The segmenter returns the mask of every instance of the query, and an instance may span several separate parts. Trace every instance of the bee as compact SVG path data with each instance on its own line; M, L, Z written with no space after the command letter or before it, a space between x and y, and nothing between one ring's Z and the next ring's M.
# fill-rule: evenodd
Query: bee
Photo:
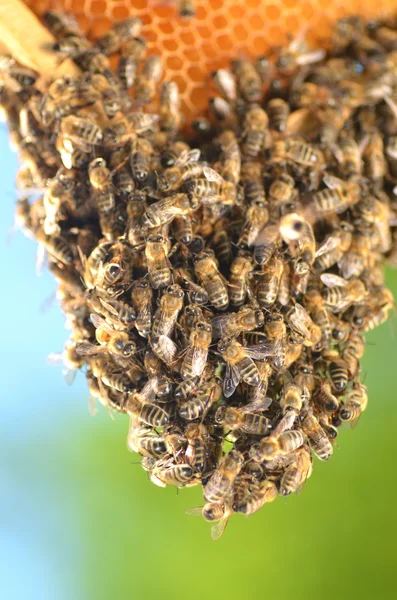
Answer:
M341 154L340 156L339 167L342 177L348 177L361 175L363 167L361 151L359 146L353 137L347 134L342 136L339 142L339 147Z
M179 416L185 420L189 421L199 419L199 418L204 419L210 408L220 400L222 393L222 386L217 378L212 378L202 384L198 389L184 404L182 404L179 410Z
M277 370L284 368L287 350L287 327L282 314L275 312L271 312L266 315L265 322L265 332L268 340L274 342L278 348L276 353L271 357L270 362Z
M140 37L134 37L127 40L122 44L121 51L121 55L118 66L117 74L124 88L129 89L134 85L136 78L140 61L145 55L147 45L144 39Z
M97 275L94 283L100 291L103 290L110 296L116 295L124 291L129 288L132 282L132 262L131 246L123 240L112 245L112 250L113 258L104 264L101 263L97 271Z
M184 295L183 291L178 284L174 284L165 290L159 301L159 305L154 316L152 330L149 342L154 353L165 363L169 364L174 360L177 349L175 344L170 337L176 324L178 315L182 308Z
M264 323L264 317L262 311L258 309L254 309L243 305L237 313L230 313L213 317L211 323L214 331L213 336L215 338L231 338L238 337L241 333L245 333L253 330L262 327Z
M216 258L213 251L209 249L203 251L194 258L194 264L195 272L205 289L208 295L210 303L218 310L224 310L228 307L229 301L228 293L224 278L222 276L219 272Z
M347 309L352 304L359 303L363 301L367 294L366 288L364 284L361 280L357 279L346 280L336 275L326 273L321 274L321 281L328 287L323 292L323 298L326 305L330 307L331 311L336 312Z
M145 103L151 102L154 98L156 94L158 84L162 76L163 72L160 56L152 55L144 63L141 74L137 78L135 84L135 97L137 101Z
M152 482L164 488L167 485L172 485L176 487L184 487L192 483L195 484L195 480L192 481L194 473L193 468L187 464L173 464L173 458L159 461L155 464L150 475Z
M172 282L171 266L167 257L170 251L170 240L159 234L153 234L148 236L145 249L145 253L150 282L153 288L157 289L170 286Z
M290 310L286 317L289 324L299 335L303 336L304 340L303 342L305 346L311 347L314 346L315 348L322 338L322 330L311 318L303 306L298 303L295 303L294 308Z
M204 488L204 498L206 502L217 503L224 501L229 495L232 490L235 480L242 468L244 463L244 458L242 454L236 450L232 450L229 454L225 455L220 461L216 470L210 478Z
M251 253L242 251L240 250L230 267L230 275L229 279L230 291L229 295L230 299L230 303L234 306L239 307L244 304L247 294L248 283L254 267L253 260Z
M106 165L106 161L102 158L96 158L89 163L88 170L89 181L95 193L95 197L98 207L99 212L102 214L108 214L115 208L115 196L112 181L112 174Z
M287 337L286 354L284 364L284 369L289 369L294 362L298 361L302 354L303 348L303 344L304 338L298 334L294 332Z
M269 118L269 125L270 129L279 133L283 133L286 128L287 122L290 112L290 107L286 101L280 98L275 98L268 101L267 108L266 108Z
M289 45L280 51L275 65L277 70L284 75L290 75L300 67L313 64L322 60L326 55L325 51L320 49L314 50L310 50L304 39L305 33L304 28Z
M96 145L100 144L103 138L103 133L101 129L94 121L87 118L75 116L76 115L69 115L62 118L60 125L60 131L64 138L69 138L72 142L85 151L89 153L91 145Z
M280 493L284 496L290 495L292 493L296 492L298 493L312 473L312 457L309 449L305 444L303 446L297 449L295 455L295 459L292 465L286 468L280 483Z
M271 402L271 398L266 396L269 384L269 380L273 372L270 362L258 362L256 366L257 366L260 377L260 381L259 385L255 388L251 386L249 387L247 395L249 403L256 405L260 404L264 407L263 410L265 410L270 406Z
M176 217L186 217L188 216L199 207L199 202L195 198L183 193L178 193L160 200L149 206L143 216L143 222L148 228L157 227L170 222Z
M287 173L282 173L280 176L273 180L270 186L269 191L269 201L275 205L280 206L288 204L293 202L297 194L297 190L295 188L295 182L292 176Z
M237 98L237 89L236 80L233 74L230 70L222 68L217 70L212 73L211 77L219 92L223 97L227 101L231 103L235 102Z
M126 410L129 415L140 422L153 427L162 427L168 424L169 420L169 415L161 408L150 401L155 399L155 387L152 380L149 380L143 387L140 392L136 392L128 396L126 403Z
M329 342L332 336L331 323L328 310L325 305L324 300L318 290L313 288L306 293L304 299L304 303L310 314L313 321L322 331L322 339L327 343Z
M180 373L183 379L187 379L201 376L207 361L208 349L212 339L212 326L208 323L204 321L198 321L194 326L190 334L188 347L183 359L180 371Z
M204 166L203 170L205 177L203 178L196 178L189 181L184 185L184 189L188 194L193 195L202 202L200 204L212 206L217 203L221 203L224 205L235 205L237 198L237 187L232 183L223 179L219 174L212 169Z
M367 144L363 152L364 170L364 175L368 177L371 180L376 182L383 179L387 172L387 162L385 157L383 137L380 132L374 131L368 134Z
M363 320L361 328L363 332L369 331L386 321L390 311L394 306L394 302L392 292L386 288L382 288L377 291L376 304L371 303L368 311Z
M262 94L262 82L260 77L253 64L247 60L233 60L231 63L232 69L237 79L239 91L244 100L251 103L260 101Z
M285 159L299 166L313 168L319 168L324 161L323 153L317 148L312 145L302 141L290 140L285 141Z
M371 238L367 233L355 232L352 237L351 243L348 250L343 255L338 262L338 264L342 277L346 279L357 278L362 274L364 270L370 267Z
M257 444L253 446L250 451L250 455L252 459L258 462L262 462L266 460L271 460L281 455L287 454L294 451L304 444L305 440L305 435L299 430L288 430L276 435L271 435L263 439Z
M106 356L99 356L97 357L92 357L89 363L93 374L97 379L110 388L123 393L132 393L136 388L136 384L125 371L126 370L121 371L121 367L114 362L109 360Z
M249 404L241 408L237 408L225 406L220 406L215 413L215 423L233 431L239 430L250 435L267 435L271 426L270 420L262 415L252 412L257 408L257 404ZM263 398L263 400L265 407L267 402Z
M360 196L359 186L355 183L347 183L335 177L328 176L322 180L331 188L312 193L312 207L309 206L309 210L313 210L318 217L323 217L334 212L339 213L343 212L353 205L359 200Z
M267 309L271 307L276 302L279 290L284 264L281 258L275 255L262 267L262 270L259 274L259 280L257 286L257 298L260 306Z
M161 90L159 112L161 129L167 131L174 131L178 129L181 123L182 118L180 110L180 100L179 91L177 83L173 81L169 81L164 83Z
M265 505L275 500L278 495L278 490L276 484L268 480L264 480L251 494L247 493L241 498L235 496L233 500L232 507L234 512L249 515L256 512Z
M168 168L159 176L157 181L159 189L164 192L171 192L177 190L183 183L189 179L200 177L203 172L203 166L198 162L200 157L200 150L190 150L186 151L182 151L172 166Z
M56 38L60 39L66 37L73 35L81 35L81 33L77 22L72 15L56 11L49 10L51 11L46 11L43 15L43 20L46 26Z
M250 347L244 347L234 339L226 339L221 340L218 344L218 349L222 357L226 363L226 369L223 388L224 395L227 399L233 394L241 380L251 386L256 386L260 384L260 375L257 367L253 359L258 360L264 360L269 356L275 353L277 347L275 344L266 342Z
M249 162L243 163L241 171L241 178L244 190L245 199L248 205L247 212L253 210L250 208L256 206L260 207L264 206L267 212L266 203L266 194L263 182L262 165L258 162ZM262 227L267 222L267 218L262 218L261 222ZM247 222L253 218L247 217ZM249 245L246 241L244 245ZM244 233L240 236L243 237Z
M120 111L122 107L120 93L118 87L115 87L111 78L100 73L96 73L91 76L90 81L91 85L97 90L101 97L102 104L107 117L111 119Z
M151 157L153 153L153 148L149 140L142 138L138 138L132 143L130 159L130 164L133 178L139 183L141 183L147 179L150 169Z
M326 380L322 380L318 389L314 395L314 401L322 408L329 413L333 413L337 411L339 407L339 402L337 398L332 394L331 390L331 386L330 382Z
M206 427L201 423L190 423L185 427L184 436L187 441L187 447L185 455L188 462L196 472L202 473L205 469L207 454L207 448L210 437Z
M241 153L237 139L234 133L230 130L226 130L220 135L216 139L217 144L219 144L222 150L218 168L219 173L225 181L230 182L236 185L239 183L241 168Z
M162 436L150 433L146 428L142 428L134 417L130 417L130 421L127 438L127 448L132 452L136 452L144 456L157 459L163 456L166 452L166 447Z
M136 344L126 332L118 331L104 319L93 312L90 316L91 321L96 329L95 336L99 346L86 342L81 342L77 348L78 354L82 356L95 355L102 353L109 353L115 356L119 356L124 358L128 358L134 355L136 351Z
M151 286L146 279L140 279L133 282L131 293L131 300L136 315L135 326L140 336L146 338L150 335L152 320L152 313L153 291Z
M115 54L120 50L122 43L130 38L135 38L141 32L142 26L142 22L137 18L130 18L114 23L108 31L95 41L100 51L107 55Z
M367 387L357 382L346 397L346 399L341 408L339 415L342 421L356 421L367 408L368 400Z
M264 197L253 200L247 209L246 216L246 221L238 242L238 246L247 247L253 246L256 242L260 233L268 221L269 215L265 200ZM255 259L258 263L262 257L262 255L258 245L255 249ZM251 187L256 180L250 180L250 185ZM264 191L262 183L260 185L261 189ZM261 191L260 189L258 196L261 192Z
M324 430L320 425L318 420L312 413L308 413L301 423L301 427L304 433L307 435L311 448L315 454L320 460L325 461L329 459L333 452L333 448Z
M93 311L102 313L112 326L119 330L130 329L135 323L136 317L135 310L128 304L122 301L111 298L101 296L94 287L87 291L86 297L87 303Z
M314 390L316 383L313 366L306 363L302 363L297 366L297 371L293 379L294 383L296 383L299 387L304 392L305 398L309 399Z
M290 247L290 251L295 258L295 271L301 275L305 275L313 264L315 259L315 253L316 243L313 230L310 224L302 217L296 213L291 213L284 216L280 221L280 232L283 239Z
M328 269L338 262L349 248L351 244L353 231L352 225L346 222L342 221L336 230L325 239L323 243L318 249L316 253L315 268L321 271L324 271Z
M167 143L163 149L162 154L160 158L162 167L166 169L173 166L177 160L182 154L185 155L190 151L190 147L184 142L180 141L175 141Z
M197 507L187 510L185 514L198 515L203 516L205 520L212 522L216 522L211 529L211 536L214 541L218 540L223 534L233 512L228 502L221 501L219 502L208 502L202 507Z
M244 124L244 128L242 148L242 154L244 158L249 160L257 158L258 154L269 147L271 143L270 133L268 129L269 120L266 112L258 106L253 106L246 114Z

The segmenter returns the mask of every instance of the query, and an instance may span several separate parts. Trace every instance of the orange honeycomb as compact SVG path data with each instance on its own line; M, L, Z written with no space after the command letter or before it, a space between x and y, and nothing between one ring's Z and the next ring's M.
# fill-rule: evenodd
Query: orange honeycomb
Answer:
M196 16L190 20L179 17L176 0L26 0L28 5L39 15L49 9L64 9L75 14L84 31L94 37L104 32L112 21L132 15L139 16L144 24L144 34L149 42L150 51L162 55L167 79L174 79L179 86L186 115L191 117L203 111L209 97L214 91L209 81L209 74L215 69L226 65L231 57L247 57L261 55L271 47L286 43L289 37L307 27L307 38L314 43L322 43L329 35L331 21L349 14L358 14L368 18L385 16L397 11L396 0L284 0L195 0Z

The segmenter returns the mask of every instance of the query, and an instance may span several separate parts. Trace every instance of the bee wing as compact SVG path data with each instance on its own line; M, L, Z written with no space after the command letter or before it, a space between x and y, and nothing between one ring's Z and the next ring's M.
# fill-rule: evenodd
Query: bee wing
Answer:
M181 167L189 164L198 161L200 157L200 150L198 149L194 149L189 151L185 150L181 153L177 159L174 164L174 167Z
M335 236L329 236L320 246L317 250L315 254L316 258L321 256L332 251L337 248L340 244L340 238L339 238Z
M211 168L210 167L204 166L203 168L203 172L207 180L214 182L222 183L226 182L225 181L221 175Z
M92 355L99 354L105 351L105 348L102 347L97 345L92 344L88 342L83 342L79 344L78 344L76 348L77 355L78 354L82 356L88 356Z
M320 277L322 282L328 287L342 287L346 286L348 282L344 279L339 276L333 274L327 273L323 273Z
M139 393L139 396L141 400L145 402L150 401L155 399L156 395L157 383L156 378L150 378L145 384Z
M229 398L233 394L238 385L240 381L240 374L236 367L233 366L228 363L226 367L226 371L224 379L223 388L224 397Z
M196 507L186 510L185 513L186 514L200 516L202 515L202 511L203 507L201 506L197 507Z
M297 64L302 65L302 66L312 64L321 61L325 56L325 51L320 49L305 53L301 55L297 58Z
M110 312L115 316L118 316L117 310L108 303L101 298L99 298L100 302L105 309Z
M241 409L243 413L250 413L260 411L264 411L268 409L272 402L272 398L268 397L263 397L255 400L246 405Z
M224 332L225 328L229 319L229 315L220 315L211 319L211 325L213 329L213 337L216 338L220 338L224 336Z
M333 175L326 173L323 177L323 181L328 188L333 189L334 189L346 186L346 182L339 178Z
M95 313L91 313L90 316L91 321L96 329L101 328L105 329L108 333L114 333L114 329L108 324L104 318L99 315Z
M244 348L245 354L251 358L255 360L263 360L267 357L276 353L279 348L279 344L271 342L263 342L263 343Z
M261 230L256 237L254 242L254 246L267 246L271 244L276 242L279 235L279 229L277 225L268 225L261 229Z
M224 517L217 523L212 526L211 531L211 538L215 541L219 539L223 534L229 521L231 515L227 515L229 516Z
M74 369L67 368L62 371L65 381L67 385L72 385L75 380L77 373L77 371L78 370Z
M168 336L164 335L160 335L158 339L158 343L161 347L162 353L167 364L173 362L176 356L177 352L177 347L175 343Z
M200 376L202 373L206 364L208 354L208 350L202 348L194 347L192 353L192 366L193 376Z
M296 303L294 309L289 318L290 321L297 331L311 340L310 326L312 325L312 320L306 310L298 303Z
M276 436L281 434L282 433L287 430L290 430L293 426L297 416L296 412L294 410L290 410L284 415L275 428L272 432L272 436Z
M63 353L50 353L47 358L47 361L49 365L56 366L63 365L64 363L63 357Z

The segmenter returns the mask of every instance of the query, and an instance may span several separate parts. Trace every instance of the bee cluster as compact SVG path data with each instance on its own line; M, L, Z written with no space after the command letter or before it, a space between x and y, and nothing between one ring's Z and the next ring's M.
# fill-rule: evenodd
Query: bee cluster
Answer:
M195 120L190 144L179 132L181 121L177 85L172 81L161 83L160 57L146 55L138 18L115 23L108 33L91 45L67 16L49 12L44 20L58 40L50 50L75 61L82 71L81 77L60 77L46 85L8 56L0 59L1 102L13 145L19 155L17 220L23 231L37 239L58 284L58 297L72 333L60 358L71 371L84 367L91 396L108 408L129 414L128 448L143 455L142 464L155 484L181 487L202 484L205 504L199 511L207 520L219 522L212 535L219 536L232 513L251 514L278 496L298 491L312 473L312 454L328 461L340 424L356 421L367 406L367 391L359 379L365 332L384 322L395 302L384 284L383 263L397 263L396 189L397 159L397 22L365 23L354 17L337 23L330 51L310 50L302 39L294 40L273 59L233 60L230 70L221 68L211 76L218 92L210 102L208 116ZM156 98L160 96L156 114L142 108ZM112 70L109 55L120 53L117 71Z

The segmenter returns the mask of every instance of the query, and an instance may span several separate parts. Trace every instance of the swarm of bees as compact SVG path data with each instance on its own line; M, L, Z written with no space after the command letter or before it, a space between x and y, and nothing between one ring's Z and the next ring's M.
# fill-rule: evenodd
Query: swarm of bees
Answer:
M203 486L204 506L191 510L213 523L212 537L218 538L234 513L252 514L278 496L299 492L312 472L313 454L322 461L330 459L340 424L356 423L368 404L367 389L360 381L360 364L365 344L363 334L384 322L395 303L384 283L383 264L397 264L397 21L366 23L352 16L336 23L330 51L311 50L301 36L269 58L232 61L230 68L213 72L214 93L206 115L192 123L193 134L181 133L182 120L177 83L163 80L160 57L146 56L140 21L134 17L114 24L109 32L91 45L69 16L49 11L44 20L58 41L47 50L75 61L82 71L80 78L62 77L38 86L37 74L5 56L0 59L0 102L13 147L19 154L17 224L26 234L36 238L58 285L58 297L72 333L62 353L50 360L62 361L69 375L84 370L92 400L129 416L128 449L142 454L142 465L157 486ZM113 71L109 58L119 54L118 68Z

